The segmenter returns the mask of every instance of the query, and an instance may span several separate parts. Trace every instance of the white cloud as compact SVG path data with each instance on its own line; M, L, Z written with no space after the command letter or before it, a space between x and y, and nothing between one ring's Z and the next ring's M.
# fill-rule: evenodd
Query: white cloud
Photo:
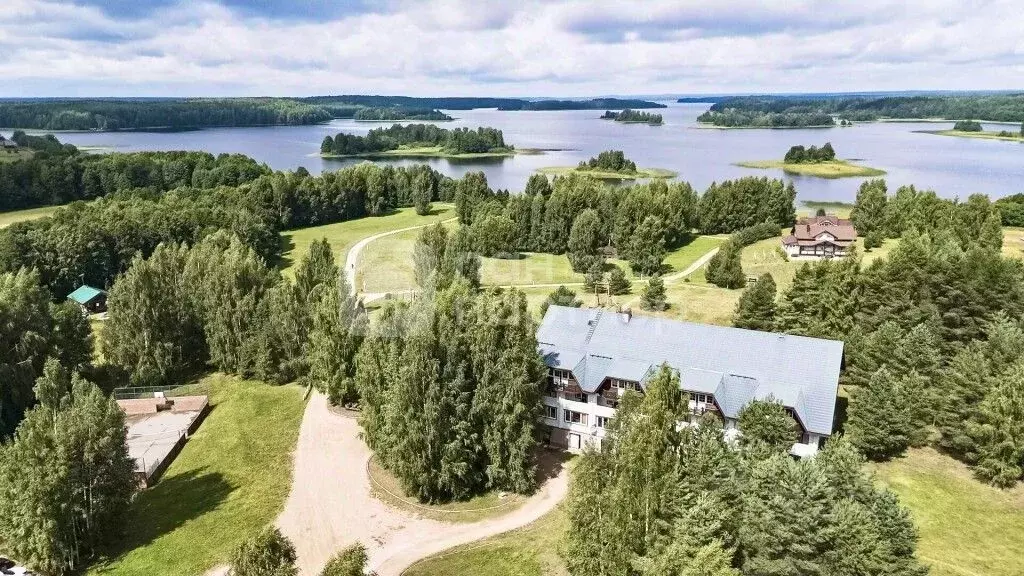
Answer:
M611 0L476 2L469 0L396 1L377 11L356 10L319 19L298 10L284 19L278 3L272 13L242 12L212 0L197 2L158 0L153 8L125 14L95 5L71 4L49 0L3 0L0 13L0 96L111 95L294 95L353 93L384 93L418 95L582 95L705 92L1020 88L1024 64L1024 37L1019 32L1019 4L1014 0L995 0L978 2L869 0L830 3L827 9L810 0L766 3L753 0L624 2Z

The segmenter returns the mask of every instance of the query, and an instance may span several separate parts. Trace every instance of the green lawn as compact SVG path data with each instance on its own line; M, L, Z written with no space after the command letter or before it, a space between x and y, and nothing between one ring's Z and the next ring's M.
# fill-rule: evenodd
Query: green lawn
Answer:
M360 292L382 292L412 290L416 288L414 270L414 260L413 256L416 240L422 231L417 229L380 238L368 244L361 253L357 266L356 284Z
M481 275L481 284L502 286L513 285L578 283L584 282L584 275L573 272L566 255L555 255L543 253L522 253L519 259L482 258ZM697 236L688 243L668 253L665 258L665 275L680 272L725 240L725 236ZM632 278L628 264L620 260L610 260L612 264L618 265Z
M520 529L451 550L429 558L414 565L404 572L403 576L568 576L568 572L559 554L562 538L568 523L564 511L561 506L535 522Z
M413 208L402 208L387 216L369 217L326 225L287 231L281 234L284 247L282 258L282 267L289 276L293 268L308 251L312 242L326 237L331 245L339 266L343 266L348 249L362 239L382 232L427 224L454 217L454 208L451 204L435 203L430 215L423 217L416 214Z
M0 229L15 223L45 217L50 215L61 206L48 206L8 212L0 212Z
M744 248L741 259L743 270L747 276L759 276L764 273L771 273L780 291L788 288L791 284L797 270L806 263L815 260L796 258L787 260L781 248L781 237L762 240ZM881 246L866 252L863 246L863 238L858 238L855 243L856 249L861 256L862 266L866 266L876 259L884 257L898 244L898 239L886 239Z
M15 151L5 150L0 150L0 163L16 162L17 161L31 158L33 155L33 151L25 148L19 148Z
M213 374L203 381L210 385L212 410L158 483L139 494L134 503L126 528L126 539L108 562L96 565L87 573L92 575L131 576L151 574L200 575L212 567L226 561L230 552L239 542L276 518L289 492L292 473L292 457L304 409L303 391L297 386L274 386Z
M1024 484L1009 490L1000 490L981 483L974 479L966 466L931 449L910 450L906 457L887 463L874 465L879 480L899 495L903 504L909 508L920 533L918 557L931 566L931 576L1018 576L1024 573Z

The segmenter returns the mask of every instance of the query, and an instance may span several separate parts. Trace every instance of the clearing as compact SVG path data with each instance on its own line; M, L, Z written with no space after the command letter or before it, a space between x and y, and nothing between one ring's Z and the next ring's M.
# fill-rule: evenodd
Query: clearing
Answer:
M553 511L531 524L514 531L450 550L416 563L404 572L404 576L446 576L461 575L484 576L568 576L568 572L558 552L562 538L568 523L563 507L559 506Z
M339 266L343 266L348 249L361 239L380 233L398 229L435 223L454 216L454 207L450 204L435 202L429 215L421 216L416 214L414 208L401 208L385 216L366 217L325 225L292 230L280 233L284 245L281 266L287 275L293 274L293 269L307 252L313 241L325 238L329 241Z
M273 520L280 510L291 485L292 457L304 408L302 390L296 386L273 386L217 374L204 379L210 390L210 413L155 486L140 493L134 501L126 528L126 538L107 560L92 567L88 574L118 576L149 574L197 575L224 561L237 544Z
M880 481L899 495L902 503L910 509L920 534L918 557L931 566L931 576L1018 576L1024 573L1024 485L1019 484L1010 490L999 490L975 480L967 466L932 449L912 449L902 458L886 463L872 465Z
M0 212L0 229L18 222L32 220L48 216L52 214L62 206L47 206L7 212Z
M879 176L887 174L884 170L854 164L848 160L836 160L813 163L787 163L783 161L767 160L769 161L751 161L734 163L737 166L758 169L782 169L785 173L803 175L830 179L848 177L862 177Z
M660 168L639 168L634 172L618 172L610 170L592 169L581 169L577 167L565 166L541 167L535 171L541 174L559 176L575 173L592 177L597 179L622 181L623 180L650 179L667 179L676 177L678 173L671 170Z
M442 522L393 507L374 496L367 470L371 452L360 437L360 428L355 418L330 411L325 395L314 393L307 406L296 451L294 481L284 509L276 523L296 546L300 576L315 576L333 554L352 543L360 542L366 546L370 556L369 567L381 576L398 576L410 565L423 557L494 535L517 529L544 516L562 500L567 490L568 473L565 468L549 471L549 478L537 492L507 514L467 523Z

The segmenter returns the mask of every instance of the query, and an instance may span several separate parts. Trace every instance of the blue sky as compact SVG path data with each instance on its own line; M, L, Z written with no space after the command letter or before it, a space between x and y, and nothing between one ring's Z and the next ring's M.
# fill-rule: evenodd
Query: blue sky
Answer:
M677 93L843 91L928 89L1024 89L1024 41L1019 0L717 0L518 0L0 0L0 97L34 96L291 95L362 93L421 95L570 96Z

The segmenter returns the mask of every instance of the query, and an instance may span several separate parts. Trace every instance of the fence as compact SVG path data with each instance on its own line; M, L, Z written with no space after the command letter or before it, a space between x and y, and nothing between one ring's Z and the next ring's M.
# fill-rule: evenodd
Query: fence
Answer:
M209 391L209 384L196 383L197 384L138 387L123 387L114 389L113 395L116 400L126 400L133 399L152 398L158 393L162 393L166 397L175 397L195 395L208 395Z

